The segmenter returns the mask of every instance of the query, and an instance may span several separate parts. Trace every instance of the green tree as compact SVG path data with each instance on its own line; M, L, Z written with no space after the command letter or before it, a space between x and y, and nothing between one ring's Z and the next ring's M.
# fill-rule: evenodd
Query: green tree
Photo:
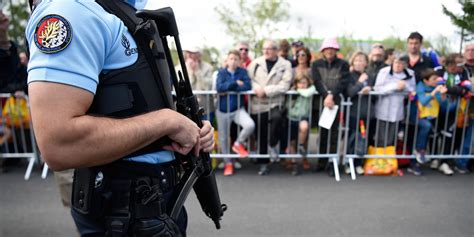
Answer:
M10 3L8 8L5 8L10 10L10 23L8 33L11 40L18 44L19 48L22 50L26 50L25 33L25 29L30 15L29 11L28 2L19 1L17 4Z
M442 6L444 14L450 18L454 25L458 26L461 30L460 34L461 38L461 50L464 40L468 41L474 39L474 1L470 0L458 0L458 1L462 8L463 14L458 15L449 10L443 5Z
M385 48L393 48L398 52L404 52L406 47L406 41L402 39L400 37L392 36L391 36L384 39L383 39L381 43L383 44Z
M288 19L289 15L288 10L290 5L284 0L263 0L252 3L250 3L246 0L237 0L237 8L231 8L227 2L216 7L215 10L219 16L219 20L226 26L226 32L237 41L247 41L256 50L253 52L260 52L261 42L264 39L272 36L272 34L278 31L277 24Z
M433 40L434 47L441 57L442 56L446 56L452 51L450 47L450 41L448 38L448 37L441 35L437 35Z

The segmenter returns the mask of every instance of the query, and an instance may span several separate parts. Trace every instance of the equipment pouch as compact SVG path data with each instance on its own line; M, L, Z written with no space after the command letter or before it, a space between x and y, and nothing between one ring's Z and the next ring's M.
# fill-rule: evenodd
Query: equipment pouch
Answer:
M95 168L81 168L75 170L74 174L74 178L72 192L72 201L71 199L72 208L80 213L85 215L96 216L102 216L104 212L105 208L106 201L111 198L111 193L109 189L109 185L107 181L107 177L104 177L104 175L99 169Z

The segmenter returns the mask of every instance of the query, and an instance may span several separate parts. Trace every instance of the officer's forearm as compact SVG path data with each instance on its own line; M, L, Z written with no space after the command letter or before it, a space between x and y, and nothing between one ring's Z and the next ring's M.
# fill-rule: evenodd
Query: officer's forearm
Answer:
M170 133L176 129L172 117L172 111L168 110L161 110L125 119L116 119L97 117L86 115L75 117L67 121L62 124L43 133L39 132L38 142L42 156L48 164L52 170L62 170L72 168L95 166L110 163L135 151Z

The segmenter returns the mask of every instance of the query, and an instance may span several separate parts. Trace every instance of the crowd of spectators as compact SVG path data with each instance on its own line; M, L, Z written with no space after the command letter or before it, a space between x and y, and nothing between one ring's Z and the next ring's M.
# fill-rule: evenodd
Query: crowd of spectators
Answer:
M285 38L279 42L267 39L263 44L262 56L252 60L249 56L249 44L241 42L231 51L213 79L217 82L217 87L210 87L205 90L216 89L219 94L217 102L219 115L225 114L225 120L217 118L220 145L216 153L231 154L229 147L242 158L251 154L268 156L256 156L255 163L260 164L258 175L267 175L270 171L270 164L280 162L279 154L296 154L300 155L285 160L284 165L296 176L304 170L327 171L332 177L334 164L329 157L337 153L342 140L339 127L348 120L346 154L356 154L359 158L355 160L355 170L359 175L364 173L364 158L368 146L381 147L394 146L398 149L402 146L406 155L413 154L415 158L407 162L407 172L421 176L424 164L447 175L453 175L455 170L462 175L469 172L469 159L427 159L427 154L451 156L472 154L473 103L471 103L474 57L474 44L467 43L462 54L450 54L443 58L432 49L423 49L423 36L415 31L407 37L407 52L398 52L378 43L372 45L369 52L357 51L348 56L348 62L338 54L340 48L336 38L326 38L317 52L312 51L301 41L288 42ZM349 98L352 102L350 113L337 118L329 130L316 125L323 107L331 109L336 106L341 110L343 102ZM316 163L307 161L308 137L311 127L317 128L317 154L322 155ZM224 175L234 175L234 168L241 168L240 162L228 158L219 167L224 169ZM238 96L234 93L246 90L252 91L253 95ZM241 126L238 138L230 124ZM345 173L350 172L347 162L343 161ZM240 64L236 69L233 62L240 58ZM237 116L249 112L252 124L247 116ZM245 83L248 77L251 84ZM235 94L226 94L230 90Z

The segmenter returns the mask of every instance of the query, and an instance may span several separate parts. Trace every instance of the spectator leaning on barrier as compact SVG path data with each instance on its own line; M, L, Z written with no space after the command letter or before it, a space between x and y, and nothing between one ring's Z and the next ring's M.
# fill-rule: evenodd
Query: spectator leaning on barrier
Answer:
M298 95L294 95L290 96L291 99L287 101L288 113L288 118L290 121L290 140L289 153L291 154L300 153L303 157L303 169L308 170L310 169L310 164L306 158L307 150L307 143L309 132L309 119L312 97L316 90L312 83L312 79L307 71L305 72L300 72L296 74L292 89L297 91ZM292 165L293 167L292 174L297 176L300 172L299 165L296 159L292 159Z
M407 63L408 68L412 69L415 73L416 81L417 82L421 81L421 75L423 71L429 68L433 69L435 66L431 59L421 53L421 49L423 42L423 37L420 33L416 32L412 32L409 36L407 40L407 54L401 59Z
M248 153L244 145L246 141L254 131L255 123L244 108L244 96L232 95L226 94L226 92L239 92L251 90L251 83L246 70L240 67L240 56L239 51L234 50L229 52L226 61L227 67L220 69L217 78L217 82L216 89L220 94L218 103L219 107L216 113L217 117L219 138L219 143L221 148L221 152L225 154L230 154L228 141L230 126L232 121L239 125L243 128L238 137L231 147L233 151L243 157L247 157ZM232 159L226 157L225 162L224 175L233 175L233 164Z
M366 95L372 90L375 82L375 78L371 77L365 72L368 64L368 57L365 53L358 51L353 54L349 62L351 70L350 74L350 78L347 89L347 96L351 98L352 105L351 107L349 121L349 127L348 154L353 154L355 153L360 156L364 156L366 152L368 142L373 136L375 125L373 121L374 116L374 104L373 104L375 97ZM363 159L355 159L356 173L360 175L364 173L363 164ZM346 165L345 170L346 173L350 173L349 166ZM369 134L363 134L367 132Z
M394 146L395 144L395 138L397 123L403 120L405 115L404 110L405 109L404 100L407 96L406 93L412 93L415 89L415 80L414 73L411 69L407 69L404 61L397 55L392 65L381 69L377 76L373 90L383 94L378 97L375 108L375 118L378 120L377 125L375 142L375 147Z
M416 90L418 113L418 133L417 133L415 150L416 160L411 160L411 167L419 166L426 161L425 154L426 156L426 149L430 132L431 132L435 124L436 119L439 115L440 107L446 107L447 101L446 97L447 89L443 78L439 77L434 70L428 69L422 74L423 80L417 84ZM416 164L417 161L420 164Z
M468 111L469 113L469 125L466 132L465 139L462 150L462 155L468 155L474 151L474 141L473 137L474 123L474 98L472 95L473 91L471 87L471 93ZM474 82L474 43L466 44L464 51L465 67L469 73L470 76L471 86ZM456 163L455 170L461 174L465 174L469 172L468 165L468 159L456 159Z
M346 90L347 84L350 78L349 71L349 66L347 62L336 57L336 54L339 48L336 38L329 38L324 40L319 51L324 55L321 59L314 61L311 67L311 70L313 81L318 92L324 100L323 105L325 107L331 108L336 104L340 104L340 94L344 94ZM330 130L321 128L320 137L320 146L319 150L320 154L336 153L337 146L338 128L339 123L337 118L333 124ZM334 175L333 170L328 164L328 158L323 158L319 160L318 169L327 169L330 176ZM314 100L315 108L319 108L319 98ZM312 117L318 119L319 115ZM329 142L329 151L327 148Z
M251 59L249 55L249 44L246 42L240 42L237 46L238 51L239 49L240 55L240 59L241 63L240 67L244 68L245 69L249 66L252 60Z
M381 44L377 43L377 44L372 45L371 50L368 57L369 57L369 63L367 68L367 72L368 76L372 78L376 78L377 75L380 70L381 69L389 65L385 63L385 55L384 46Z
M470 85L468 68L467 70L464 66L464 61L461 55L456 53L454 53L447 56L445 67L437 67L436 70L437 75L443 78L448 89L449 98L448 99L448 105L441 109L438 125L438 129L444 137L444 146L442 153L447 155L451 153L451 148L453 147L460 152L459 148L463 139L462 132L464 125L465 112L467 112L467 96L469 96L470 88L465 86L468 80ZM452 175L453 173L451 166L452 160L444 159L432 161L431 166L433 169L437 168L446 175ZM458 162L462 168L463 161Z
M291 66L290 62L282 58L277 55L278 50L277 45L273 40L266 40L263 45L263 56L256 59L249 65L248 70L249 75L252 80L252 88L256 95L252 99L250 111L252 117L256 124L256 133L259 144L258 145L260 154L267 154L267 146L270 145L270 155L273 160L278 160L278 152L277 145L281 135L281 121L284 115L282 107L285 99L285 94L288 90L291 84L292 76ZM259 175L265 175L269 173L268 159L259 159L258 161L261 165ZM268 126L270 126L270 137L268 137Z

